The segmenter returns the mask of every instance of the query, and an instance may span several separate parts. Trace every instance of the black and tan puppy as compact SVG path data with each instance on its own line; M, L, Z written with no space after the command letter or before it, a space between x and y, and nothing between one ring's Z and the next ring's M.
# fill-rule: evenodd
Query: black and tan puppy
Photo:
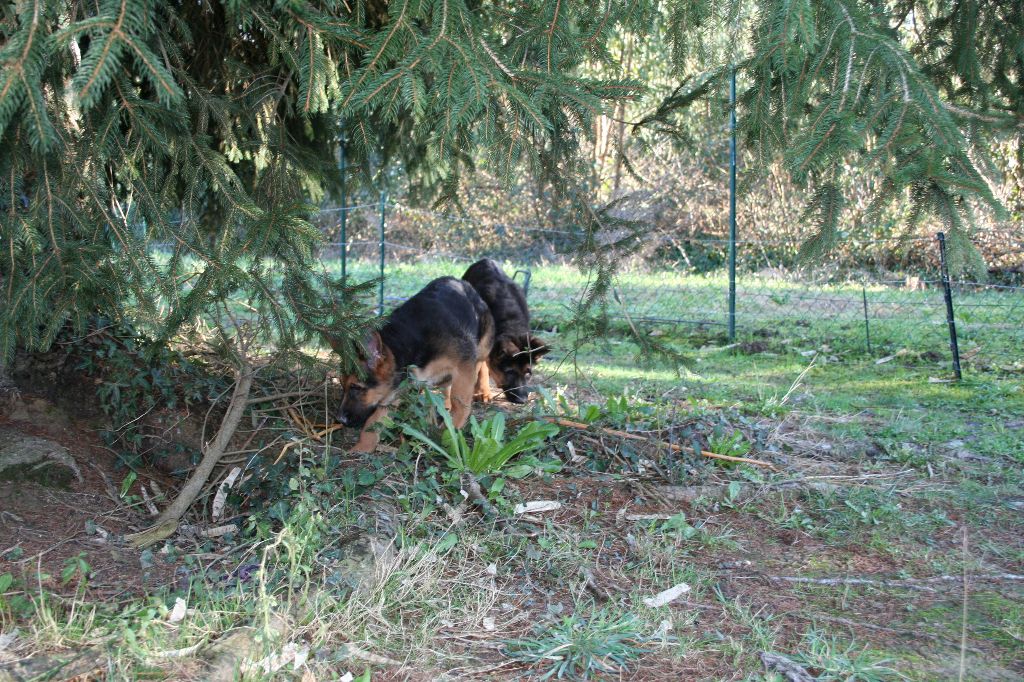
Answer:
M374 332L366 343L365 376L349 375L343 379L344 397L337 418L343 425L363 428L353 451L370 452L376 447L379 437L370 427L384 416L404 378L410 374L420 381L444 388L445 402L457 427L461 428L468 418L477 380L482 376L486 378L486 361L493 343L493 319L487 306L471 285L452 277L442 277L431 282L419 292L393 311L379 332Z
M494 320L495 329L494 342L488 356L488 369L497 386L503 390L508 400L514 403L525 403L528 393L527 385L530 381L535 363L550 350L546 343L530 334L530 318L525 296L522 289L506 274L495 261L485 258L471 265L463 276L463 280L471 284L489 308ZM491 399L489 383L484 376L478 383L477 397L485 402Z

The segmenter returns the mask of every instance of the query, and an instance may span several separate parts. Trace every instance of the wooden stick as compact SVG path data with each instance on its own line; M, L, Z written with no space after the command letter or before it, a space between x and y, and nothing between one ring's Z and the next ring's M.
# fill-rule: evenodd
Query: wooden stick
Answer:
M654 441L639 435L619 430L602 427L598 427L562 418L545 416L540 419L565 427L583 430L594 428L613 436L632 440L657 443L665 446L676 452L687 452L688 448L672 443ZM718 454L704 450L700 450L701 455L707 458L743 463L766 467L774 471L779 471L773 464L762 460Z
M753 579L764 578L772 581L794 583L835 586L840 585L862 585L884 587L899 587L933 592L936 590L926 585L962 582L962 576L956 575L941 575L932 577L903 579L879 579L848 577L830 578L816 578L797 576L733 576L734 579ZM983 574L971 576L971 580L981 582L1024 581L1024 575L1016 574Z
M167 538L175 532L182 517L201 492L215 467L224 453L241 420L248 402L255 373L248 360L244 356L241 365L238 369L232 396L226 413L212 442L203 449L203 458L177 496L158 518L151 527L137 533L126 535L125 539L137 547L145 547Z
M344 427L340 424L334 424L317 433L308 434L309 438L322 442L323 437ZM274 464L277 464L290 448L302 442L302 439L291 441L285 444L277 458L274 460Z

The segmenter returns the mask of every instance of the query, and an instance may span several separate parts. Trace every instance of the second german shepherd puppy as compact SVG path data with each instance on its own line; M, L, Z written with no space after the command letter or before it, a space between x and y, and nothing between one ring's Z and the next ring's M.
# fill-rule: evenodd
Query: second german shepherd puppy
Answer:
M463 276L463 280L470 283L490 309L495 325L494 343L488 354L489 371L499 388L503 389L509 401L515 403L525 403L528 393L527 385L531 377L534 363L550 350L546 343L530 333L530 317L524 292L501 268L493 259L485 258L471 265ZM489 384L485 378L477 393L484 402L491 400Z
M444 388L445 404L451 413L455 426L461 428L468 418L476 384L481 377L486 381L486 361L495 337L493 318L487 306L471 285L452 277L442 277L431 282L419 292L393 311L379 332L373 332L366 346L365 376L348 375L343 379L344 395L337 418L343 425L363 428L353 451L370 453L376 446L380 438L370 427L384 416L403 379L409 374L421 381Z

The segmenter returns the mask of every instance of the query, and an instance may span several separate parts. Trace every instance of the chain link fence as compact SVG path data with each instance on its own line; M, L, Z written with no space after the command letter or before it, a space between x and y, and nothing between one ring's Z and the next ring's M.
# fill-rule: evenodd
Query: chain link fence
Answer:
M654 232L648 245L621 265L606 307L610 319L691 337L697 344L735 344L747 352L825 352L834 358L883 361L894 356L910 355L952 368L951 327L946 307L937 240L930 236L862 240L855 246L861 257L832 257L810 269L780 266L793 261L801 243L796 240L737 241L739 272L736 279L735 338L728 338L728 277L724 267L729 241L717 237ZM317 218L327 240L320 256L326 270L356 282L382 278L377 301L384 312L409 297L433 278L445 275L460 276L471 263L485 255L500 261L526 289L536 326L547 329L561 328L572 318L574 305L585 295L589 282L570 261L579 235L570 229L471 220L393 203L384 198L346 208L325 208ZM949 288L960 357L967 371L1023 372L1024 363L1024 230L980 235L1000 244L1000 283L952 279ZM924 254L936 267L908 274L880 269L874 265L900 251L913 250L918 263ZM692 265L695 261L706 265L701 273Z

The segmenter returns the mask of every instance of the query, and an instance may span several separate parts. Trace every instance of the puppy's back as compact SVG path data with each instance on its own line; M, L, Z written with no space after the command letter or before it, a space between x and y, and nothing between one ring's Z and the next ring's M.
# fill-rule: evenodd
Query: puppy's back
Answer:
M529 314L525 296L521 288L510 278L505 273L495 261L489 258L485 258L471 265L463 276L463 280L469 283L476 291L487 305L493 317L497 336L524 337L529 331Z
M411 365L423 366L440 355L454 355L457 359L465 361L476 359L477 344L482 335L492 328L491 315L485 303L470 285L453 277L443 277L431 281L419 292L393 311L381 331L382 338L395 355L399 367Z

